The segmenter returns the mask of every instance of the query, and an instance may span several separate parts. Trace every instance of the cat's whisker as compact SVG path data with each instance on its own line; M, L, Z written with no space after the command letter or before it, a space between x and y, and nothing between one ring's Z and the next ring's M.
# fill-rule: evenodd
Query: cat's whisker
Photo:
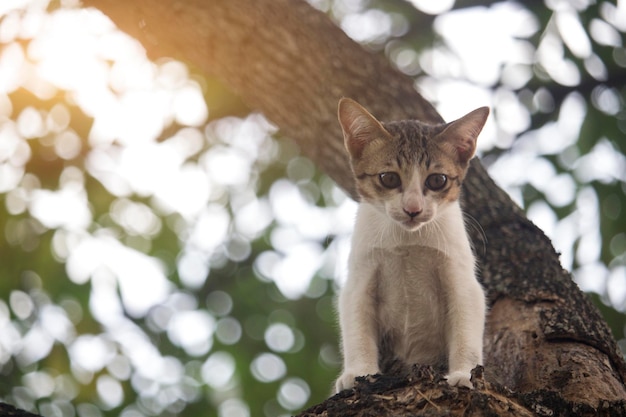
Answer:
M377 235L375 238L376 245L380 247L385 247L387 227L386 228L385 219L380 218L382 219L377 219L376 224Z
M436 230L435 236L437 241L437 247L439 251L443 253L445 257L448 257L447 245L445 240L443 237L443 229L439 218L435 218L433 221L433 225Z
M476 218L467 213L464 213L464 217L466 228L470 227L474 230L480 235L482 244L482 254L486 254L487 236L483 228ZM476 250L475 246L473 250Z

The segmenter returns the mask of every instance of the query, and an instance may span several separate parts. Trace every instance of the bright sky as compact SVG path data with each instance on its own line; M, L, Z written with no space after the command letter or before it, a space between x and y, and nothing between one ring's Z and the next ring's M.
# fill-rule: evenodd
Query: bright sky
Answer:
M318 270L342 283L356 205L331 184L310 191L329 195L337 206L321 209L310 204L303 190L313 174L310 162L300 157L289 163L288 177L273 184L268 198L257 198L252 184L260 169L277 158L277 147L272 136L276 129L260 115L219 120L204 128L208 113L200 87L183 64L169 60L150 62L137 42L116 30L112 23L96 10L65 9L45 14L46 0L1 1L0 43L6 44L0 52L0 119L0 192L8 191L7 206L12 215L28 211L46 227L55 229L54 254L67 265L68 278L77 283L92 282L91 310L104 326L116 332L103 336L78 336L37 330L32 337L41 341L40 349L23 353L25 364L47 354L55 337L67 338L78 375L88 379L105 366L122 373L130 366L111 352L111 337L128 348L128 359L147 379L182 378L178 362L160 356L143 333L123 317L121 306L138 318L160 305L162 314L149 318L191 356L209 353L214 336L236 344L242 326L224 312L203 312L171 286L164 265L141 250L162 227L159 215L177 213L181 220L176 225L184 244L176 265L183 284L192 289L202 285L212 267L227 259L244 259L250 252L250 240L258 237L273 220L277 225L270 238L275 249L261 254L254 264L260 279L273 280L287 299L303 297ZM396 45L389 54L399 68L411 75L419 63L425 74L418 86L448 121L486 104L495 110L479 140L479 151L512 148L490 167L490 175L520 203L522 184L531 183L559 207L575 202L578 209L560 222L547 204L538 203L526 208L529 216L551 237L568 269L576 258L583 265L576 278L585 290L603 291L608 282L610 299L618 305L626 300L626 272L623 267L610 270L599 262L598 199L590 188L577 193L575 180L626 181L626 159L603 140L585 158L572 158L570 174L557 174L545 156L565 153L576 140L586 103L574 94L567 99L555 123L512 140L529 127L529 113L510 90L522 85L532 75L530 66L537 58L551 78L564 85L575 85L581 74L564 52L566 48L585 61L590 73L600 81L607 75L602 63L591 51L589 39L569 1L551 1L555 14L553 29L542 40L537 50L526 40L540 28L532 15L515 3L452 12L436 19L435 29L449 47L429 50L419 57L407 45ZM29 106L11 122L12 106L6 95L22 86L43 100L62 91L95 121L88 140L87 172L118 198L111 208L111 219L139 242L130 246L105 227L94 231L92 213L86 197L84 173L74 167L65 169L59 190L41 190L37 178L23 174L30 150L27 142L48 134L59 157L71 160L86 144L69 129L70 113L60 102L47 114ZM342 28L355 40L378 43L407 28L402 17L363 8L362 0L335 3ZM271 325L263 336L269 350L252 361L251 372L262 382L285 378L285 365L275 353L298 348L298 334L289 325ZM214 352L201 364L204 381L217 390L233 387L234 359L226 352ZM626 6L621 2L592 25L591 35L599 42L610 45L622 41L618 29L626 29ZM286 378L281 385L277 400L288 410L296 410L310 398L309 385L296 378ZM112 407L122 402L124 393L115 378L98 378L97 387L103 402ZM450 9L454 1L413 0L415 6L430 14ZM222 403L221 415L246 415L246 406L234 397ZM172 120L185 127L164 141L155 142ZM601 100L608 113L618 110L619 100L608 91ZM319 243L331 231L338 236L326 250ZM151 198L151 205L131 201L132 194ZM502 74L506 85L493 93L491 86ZM29 308L17 293L12 308ZM216 296L216 305L228 304L227 294ZM546 105L539 94L531 99L538 108ZM193 163L188 159L201 153L207 143L212 145ZM234 217L225 209L224 200L229 198ZM22 39L34 39L27 47L17 42Z

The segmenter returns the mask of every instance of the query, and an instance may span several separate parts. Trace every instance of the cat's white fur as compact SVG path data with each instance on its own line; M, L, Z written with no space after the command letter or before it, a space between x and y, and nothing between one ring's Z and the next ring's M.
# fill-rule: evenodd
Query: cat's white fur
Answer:
M485 303L484 293L475 276L475 261L465 228L462 212L458 201L448 202L435 208L420 199L422 194L419 188L425 181L417 167L409 183L403 199L379 205L362 201L358 208L348 267L348 278L340 293L338 305L344 361L344 368L335 385L336 391L352 387L357 376L379 373L379 343L382 332L392 335L394 355L407 364L436 364L447 361L449 384L471 387L470 371L482 362ZM407 204L422 205L423 212L416 219L425 222L419 226L407 224L403 206Z

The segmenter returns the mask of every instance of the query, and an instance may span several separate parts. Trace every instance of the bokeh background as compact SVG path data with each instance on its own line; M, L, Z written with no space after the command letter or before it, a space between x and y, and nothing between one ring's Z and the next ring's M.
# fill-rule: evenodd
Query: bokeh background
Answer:
M340 365L333 299L343 279L356 205L261 114L249 110L217 80L204 78L172 59L148 60L141 46L95 9L83 9L76 0L4 0L0 1L0 311L0 400L50 417L155 416L171 415L237 417L290 415L327 397ZM600 307L622 349L626 351L626 113L624 109L626 70L626 2L597 0L490 1L417 0L309 0L373 53L384 53L450 121L481 105L490 105L493 114L479 140L479 152L492 177L550 237L577 283Z

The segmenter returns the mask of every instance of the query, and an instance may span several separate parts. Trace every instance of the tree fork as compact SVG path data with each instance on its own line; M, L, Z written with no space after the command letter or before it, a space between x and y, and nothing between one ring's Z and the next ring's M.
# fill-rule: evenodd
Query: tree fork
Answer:
M344 96L356 99L382 121L412 118L434 123L443 121L432 105L415 90L413 80L395 70L384 56L367 52L343 33L328 17L303 1L282 0L136 0L129 2L118 0L82 0L87 4L98 8L112 19L118 27L141 42L151 58L170 57L183 61L201 73L221 79L253 109L261 110L288 137L296 141L304 153L355 199L356 194L336 115L337 100ZM469 229L479 263L481 281L487 291L490 307L485 336L485 380L504 386L520 395L548 391L566 402L600 410L609 402L620 403L626 396L626 364L606 324L596 309L562 268L549 240L490 178L480 163L474 159L464 186L463 207L471 220Z

